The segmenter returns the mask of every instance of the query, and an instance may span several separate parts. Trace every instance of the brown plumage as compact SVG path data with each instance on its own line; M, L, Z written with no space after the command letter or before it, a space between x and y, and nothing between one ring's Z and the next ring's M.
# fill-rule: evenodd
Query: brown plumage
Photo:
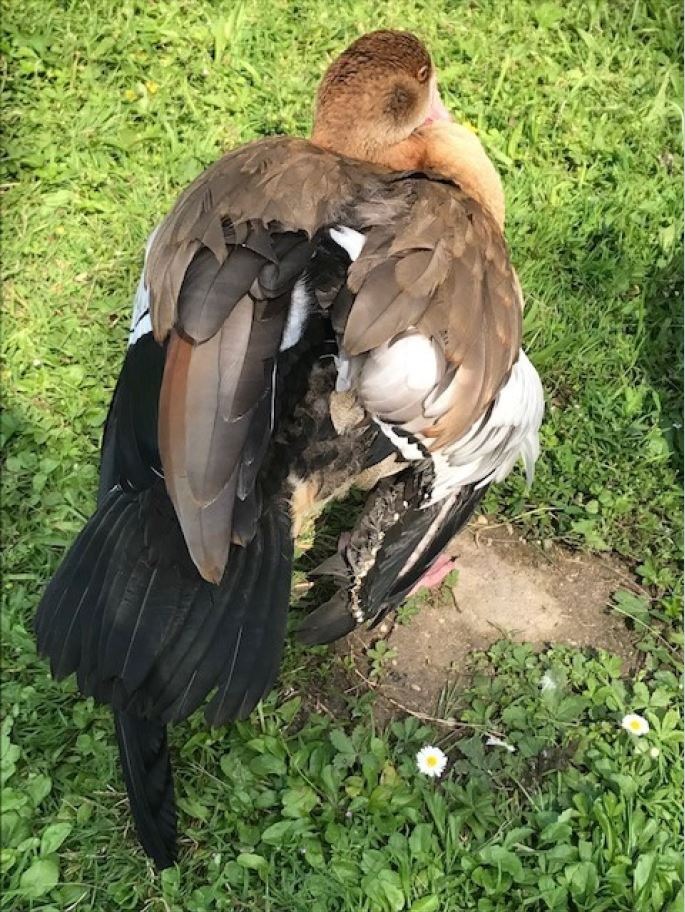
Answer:
M459 369L449 412L433 426L420 429L427 436L436 438L436 445L445 445L461 436L491 402L519 353L521 317L516 281L500 231L483 209L453 187L432 181L416 182L414 187L415 199L406 219L372 228L362 252L349 271L348 284L356 296L348 317L342 345L351 356L377 347L411 327L440 341L448 360Z
M376 161L383 162L388 150L406 141L410 134L424 122L429 113L435 82L431 59L425 47L410 33L387 30L380 30L361 37L332 62L318 90L312 141L320 147L369 162Z
M501 232L504 202L499 180L477 139L458 135L455 148L467 146L466 167L448 151L453 124L423 124L440 105L432 64L424 47L410 34L382 31L360 38L330 66L319 90L313 141L280 137L258 141L229 153L200 176L183 194L154 237L146 267L155 337L161 342L171 334L160 404L160 449L167 485L192 556L203 577L217 583L222 577L234 533L232 520L242 454L257 404L267 388L268 373L278 351L293 283L313 254L315 241L323 230L341 224L366 233L365 249L349 271L348 286L355 299L344 321L343 347L349 356L367 352L412 327L440 341L449 362L459 368L448 413L420 429L440 447L458 438L487 408L512 366L520 345L520 313L516 281ZM394 172L385 165L424 170L425 177ZM463 172L470 194L456 187Z
M246 717L273 685L280 664L290 597L294 540L308 509L345 494L353 483L371 492L347 544L328 564L342 588L307 618L302 635L311 642L329 641L397 606L467 520L490 482L505 477L521 452L532 472L543 399L536 374L520 351L521 293L503 240L504 202L501 183L477 138L448 120L428 52L412 34L383 30L362 37L330 65L319 89L312 140L276 136L230 151L188 187L152 238L134 306L134 330L108 415L103 443L98 505L42 596L35 623L38 645L58 678L75 672L81 692L113 707L126 784L139 838L159 868L172 863L175 852L175 811L165 724L183 719L204 703L210 725Z

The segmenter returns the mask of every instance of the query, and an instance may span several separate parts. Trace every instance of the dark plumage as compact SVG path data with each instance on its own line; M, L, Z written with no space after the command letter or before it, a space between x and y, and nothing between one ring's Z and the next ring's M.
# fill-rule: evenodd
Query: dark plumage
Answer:
M187 188L151 238L135 303L130 345L112 400L103 442L98 506L45 590L34 620L38 646L58 679L75 672L80 691L112 707L126 785L141 844L160 868L175 859L175 809L166 727L202 707L212 726L245 718L273 685L281 662L290 590L293 540L310 511L356 486L371 492L362 516L331 565L341 585L336 597L305 620L301 634L310 642L325 642L396 607L469 517L489 482L507 474L521 451L530 470L535 459L541 406L538 377L520 351L521 295L502 234L503 198L498 178L476 139L464 173L474 192L461 190L459 162L449 158L449 133L431 144L432 121L445 116L427 51L412 35L385 31L364 37L333 64L322 84L313 141L282 137L260 140L226 154Z
M142 846L159 869L169 867L174 862L177 834L174 789L167 740L166 726L157 722L138 718L121 711L114 711L115 729L126 786L135 814L136 829Z
M305 643L311 645L331 642L348 633L360 623L369 622L375 627L389 611L399 606L451 540L466 524L485 492L485 488L476 490L473 485L464 488L447 502L425 507L425 501L430 485L430 470L427 465L423 470L429 477L408 469L393 478L382 481L374 488L351 534L335 559L320 568L317 573L331 576L341 585L329 601L309 614L299 627L298 636Z

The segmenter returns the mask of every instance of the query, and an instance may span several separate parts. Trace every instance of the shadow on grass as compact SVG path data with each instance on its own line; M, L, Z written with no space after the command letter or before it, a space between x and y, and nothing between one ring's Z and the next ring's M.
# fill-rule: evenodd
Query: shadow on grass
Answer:
M679 246L668 265L655 270L645 281L648 287L645 303L645 337L638 361L640 367L659 396L661 409L661 427L671 452L671 463L681 482L683 478L683 285L684 278L682 246Z

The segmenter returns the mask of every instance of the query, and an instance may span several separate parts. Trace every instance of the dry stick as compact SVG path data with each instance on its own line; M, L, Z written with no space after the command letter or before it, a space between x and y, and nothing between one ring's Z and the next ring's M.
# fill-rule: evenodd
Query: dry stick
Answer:
M627 572L614 566L604 555L599 554L595 557L606 569L622 580L634 590L646 598L651 602L656 601L649 593L647 589L640 584Z
M461 727L482 731L489 735L493 735L503 739L507 736L503 733L475 723L471 723L455 719L443 719L412 709L386 694L380 684L372 681L363 675L355 665L354 670L357 676L371 689L378 692L383 699L390 703L409 715L422 721L440 725L453 730Z
M645 629L659 640L673 656L679 656L679 649L669 643L667 639L654 627L644 622L622 609L617 604L610 607L619 614L633 621L633 623Z
M513 536L514 530L513 523L509 520L497 523L489 523L485 525L469 525L468 530L470 532L477 547L481 548L481 535L489 531L502 527L507 527ZM526 516L537 513L544 512L550 512L548 509L541 509L529 511L523 514L519 514L519 516ZM550 564L554 563L550 556L542 549L540 549L540 555ZM497 539L485 539L489 544ZM525 541L519 537L518 541ZM457 541L458 536L452 540ZM510 542L502 542L507 545Z
M316 701L316 710L318 711L322 710L326 714L335 721L337 718L330 708L317 696Z

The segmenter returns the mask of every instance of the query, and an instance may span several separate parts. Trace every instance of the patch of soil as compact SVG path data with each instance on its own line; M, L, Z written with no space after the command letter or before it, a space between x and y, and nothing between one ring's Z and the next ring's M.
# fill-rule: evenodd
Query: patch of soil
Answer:
M620 563L574 552L555 546L545 549L518 538L510 527L490 526L486 517L481 517L452 542L448 550L455 558L459 575L456 585L428 595L418 614L404 624L387 620L374 631L352 634L338 645L339 652L352 656L360 673L365 675L368 664L364 656L370 644L382 637L397 654L375 690L382 697L380 716L396 715L400 707L430 715L435 713L439 695L447 683L466 671L471 651L486 649L503 637L544 646L552 644L602 648L622 658L625 672L636 665L635 637L617 614L607 609L614 591L631 586L631 577Z

